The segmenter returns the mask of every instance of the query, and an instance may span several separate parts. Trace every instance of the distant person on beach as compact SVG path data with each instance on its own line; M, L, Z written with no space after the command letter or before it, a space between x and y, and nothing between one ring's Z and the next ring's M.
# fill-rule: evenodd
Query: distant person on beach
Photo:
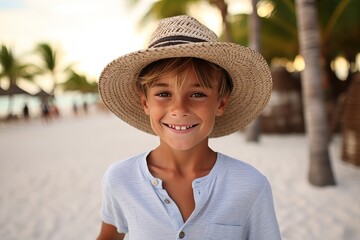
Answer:
M60 117L60 113L59 109L55 103L54 102L51 106L51 112L50 110L51 116L56 118Z
M49 122L51 117L50 114L50 107L48 99L44 99L42 102L41 108L42 112L42 117L43 121L47 123Z
M83 104L83 109L85 114L89 113L88 112L88 105L86 101L84 101Z
M29 120L30 115L29 110L28 104L26 102L23 107L23 116L25 120Z
M103 179L103 200L101 213L102 225L98 240L121 239L139 240L150 239L162 240L177 239L198 240L202 239L231 240L239 239L256 240L276 240L281 239L273 202L271 187L266 177L253 167L244 162L214 151L209 146L209 138L224 136L238 131L258 116L266 105L270 97L272 86L272 81L268 65L261 55L251 49L231 43L218 42L216 34L193 18L188 16L178 16L161 20L154 33L147 49L119 57L106 67L100 76L99 89L102 99L107 107L121 119L139 130L159 136L159 144L156 148L112 164L106 172Z
M73 104L73 111L74 115L77 115L78 113L78 107L75 101Z

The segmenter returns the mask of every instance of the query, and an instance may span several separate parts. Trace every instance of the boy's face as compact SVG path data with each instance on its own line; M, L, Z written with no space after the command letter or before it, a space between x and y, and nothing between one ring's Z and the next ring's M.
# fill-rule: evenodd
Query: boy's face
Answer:
M208 137L212 130L215 121L215 117L222 115L228 102L228 96L219 99L217 85L212 88L205 88L200 86L192 69L187 74L186 79L182 85L178 87L175 74L166 74L154 83L147 91L147 96L141 96L141 102L144 108L145 113L149 115L151 125L154 131L160 138L161 142L166 144L175 150L189 150L201 143L207 142Z

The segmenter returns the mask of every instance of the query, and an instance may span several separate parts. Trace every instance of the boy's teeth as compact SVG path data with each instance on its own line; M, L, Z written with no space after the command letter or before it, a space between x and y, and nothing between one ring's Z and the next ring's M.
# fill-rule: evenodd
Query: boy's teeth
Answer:
M183 130L181 131L188 130L186 129L193 127L191 125L187 126L182 126L168 125L170 127L178 131Z

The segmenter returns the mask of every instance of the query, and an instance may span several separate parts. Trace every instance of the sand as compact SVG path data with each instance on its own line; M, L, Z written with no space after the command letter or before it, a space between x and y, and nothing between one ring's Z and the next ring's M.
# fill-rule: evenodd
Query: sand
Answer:
M156 138L132 128L108 113L97 113L93 112L85 116L63 117L45 125L39 120L0 125L0 240L60 240L95 239L100 229L101 179L106 168L113 162L155 147L158 142ZM337 135L330 144L330 151L333 168L337 183L336 187L326 187L322 188L311 186L307 181L307 142L304 135L263 135L259 144L246 143L243 133L236 133L229 136L213 140L210 143L214 150L219 151L252 164L267 176L272 186L276 210L283 239L296 240L310 240L315 239L338 240L342 239L351 240L360 239L360 169L344 163L340 160L341 138Z

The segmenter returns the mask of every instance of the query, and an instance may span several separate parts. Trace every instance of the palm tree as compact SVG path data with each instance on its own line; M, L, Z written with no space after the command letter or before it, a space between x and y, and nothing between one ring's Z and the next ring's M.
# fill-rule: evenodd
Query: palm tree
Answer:
M66 72L68 72L68 76L67 80L63 83L61 84L64 90L67 91L78 91L82 93L96 93L98 88L97 89L97 84L94 80L91 84L85 75L82 75L73 70L70 69Z
M260 19L257 12L257 6L258 0L251 0L253 10L251 16L250 26L249 30L250 34L250 47L255 50L259 52L261 51L260 40ZM258 142L260 137L261 119L262 118L258 117L249 124L246 129L246 140L250 142Z
M330 0L328 1L317 1L317 10L320 22L321 40L321 56L326 67L325 71L332 71L330 67L330 62L336 58L339 54L343 54L346 59L350 62L355 62L355 56L360 50L360 29L357 24L360 20L360 15L357 9L360 9L360 1L354 0ZM262 54L269 63L274 58L285 58L292 61L298 53L299 48L295 7L295 0L266 0L266 2L273 5L274 9L268 17L261 17L261 38ZM250 33L246 27L249 21L247 14L240 14L232 17L231 26L231 30L234 38L234 42L244 45L249 45L249 40ZM264 2L264 0L259 0L259 3Z
M331 101L335 101L341 93L347 89L351 82L353 73L350 71L348 78L349 81L340 81L332 70L331 67L331 62L340 54L344 56L350 64L355 62L356 54L360 52L360 28L359 30L360 15L358 10L360 7L360 1L354 0L331 0L332 5L322 1L318 1L317 4L320 13L325 13L324 16L320 15L320 22L322 46L321 51L322 60L323 64L321 65L324 73L323 78L323 84L326 90L325 94L327 99Z
M220 11L222 19L223 31L224 32L223 37L225 41L232 41L232 36L231 31L230 24L228 20L229 15L228 10L228 6L225 0L161 0L153 2L149 9L142 18L139 24L142 26L150 22L148 21L154 19L158 20L164 18L180 15L186 14L190 11L190 6L201 2L208 3L216 8ZM132 0L131 3L135 4L139 2L139 0Z
M228 4L224 1L226 0L209 0L209 2L210 4L215 6L220 12L221 13L223 29L224 41L231 42L233 41L232 33L231 30L230 23L228 20L229 15L228 8Z
M273 4L274 9L268 17L261 18L262 30L261 41L262 47L262 53L269 63L274 57L284 57L292 61L298 53L298 39L297 26L295 6L294 0L274 0L270 2Z
M335 185L335 181L333 176L328 149L328 131L324 100L324 94L321 81L322 77L321 58L320 53L321 49L320 34L318 26L317 9L315 0L296 0L299 37L300 52L304 59L306 65L305 69L301 74L302 78L303 94L305 112L306 130L309 141L310 162L309 175L309 182L318 186Z
M49 73L51 77L52 81L52 89L50 94L54 96L55 89L57 85L57 77L58 61L57 52L47 43L41 43L36 46L36 47L35 51L40 55L43 62L43 66L40 68L42 69L44 73Z
M67 80L63 83L61 84L62 88L66 91L78 91L82 93L83 103L83 108L85 112L87 112L87 108L86 93L97 93L98 89L98 85L96 81L89 82L86 76L78 73L71 69L69 69L66 71L68 74ZM73 108L74 112L77 113L77 105L78 104L74 103Z
M327 99L335 99L346 89L350 82L339 81L331 67L331 62L339 55L343 55L350 63L354 63L356 55L360 50L360 30L357 23L360 21L360 15L357 9L360 9L360 1L352 0L332 0L328 1L317 1L316 3L321 35L321 54L323 74L323 84L326 90ZM288 19L288 32L290 32L291 27L289 26L293 25L293 29L296 29L296 22L292 16L288 14L286 18L282 17L282 23ZM293 1L285 1L288 2L287 12L289 13L293 12L294 5ZM273 15L277 15L277 19L281 18L278 13ZM273 0L276 2L280 2L280 0ZM268 46L275 46L272 44Z
M19 59L15 57L12 51L8 46L2 45L0 52L0 66L1 64L0 73L0 79L7 78L9 82L9 90L14 89L19 89L17 86L17 80L21 78L23 79L32 80L35 75L39 73L37 68L31 64L25 64L21 63ZM14 92L9 91L9 97L8 116L12 115L12 101Z
M322 84L325 89L325 97L328 103L336 102L340 94L345 91L351 81L339 81L331 67L331 62L340 54L344 54L346 58L349 62L355 62L355 56L360 50L360 30L357 24L360 20L360 15L357 10L360 8L360 1L350 0L343 1L339 0L332 0L330 1L317 1L317 9L320 21L321 41L321 53L323 76ZM261 1L258 3L269 4L274 8L267 17L261 17L261 53L269 63L274 58L285 58L292 62L299 52L299 48L295 5L294 0L271 0ZM249 40L251 33L246 27L250 21L250 16L243 14L232 16L232 30L235 42L245 45L250 45ZM331 108L328 108L328 115L333 114ZM343 34L346 30L347 34ZM353 79L349 76L349 80Z
M139 26L142 27L152 21L150 20L158 20L164 18L171 17L173 16L186 14L189 10L189 6L194 2L198 2L200 0L160 0L158 1L154 1L154 2L150 7L148 11L143 15L139 23ZM129 2L133 4L135 5L138 4L139 0L133 0Z

